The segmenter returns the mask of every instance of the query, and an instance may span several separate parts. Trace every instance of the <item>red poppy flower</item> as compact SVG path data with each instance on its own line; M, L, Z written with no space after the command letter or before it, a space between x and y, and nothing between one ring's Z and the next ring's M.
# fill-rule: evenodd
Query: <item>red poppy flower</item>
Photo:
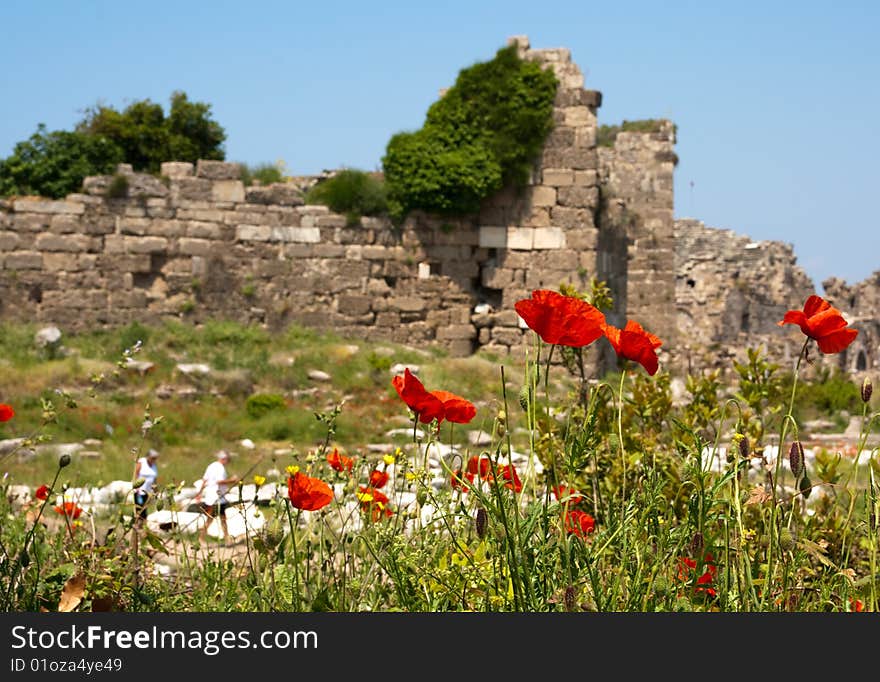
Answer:
M472 403L461 397L449 392L440 390L431 391L432 395L440 400L443 405L444 417L447 421L464 424L469 423L474 417L476 413L476 408Z
M389 498L382 492L372 487L360 486L358 496L362 511L369 513L371 520L376 521L383 517L390 517L393 513L389 505Z
M396 376L392 378L392 383L401 399L416 413L420 422L429 423L435 419L441 422L445 419L457 423L467 423L471 421L477 412L473 404L461 397L446 391L439 391L428 392L420 381L406 368L403 376Z
M62 503L63 505L54 507L54 511L59 514L66 516L71 519L78 519L83 511L75 502L70 501Z
M450 482L453 489L459 489L463 492L467 492L474 481L475 477L475 473L466 472L463 475L461 469L456 469L450 477Z
M46 485L41 485L35 492L35 496L37 499L44 500L48 499L50 491L49 487Z
M574 347L586 346L602 336L602 328L605 322L605 315L592 305L576 297L566 296L550 290L533 290L530 298L518 301L514 304L515 310L528 326L545 342L552 345L562 345Z
M339 453L336 447L333 452L327 455L327 460L331 467L337 471L342 472L351 472L354 464L354 459L350 458Z
M704 558L704 573L697 577L695 583L695 591L704 593L709 596L715 597L717 593L711 586L717 573L717 568L711 553L707 553ZM697 564L696 560L685 557L679 557L679 579L686 582L692 579L697 568Z
M564 516L564 527L567 533L575 535L579 537L584 537L593 532L595 525L595 519L589 514L580 510L568 509Z
M388 473L383 471L377 470L373 470L370 475L370 486L374 488L382 488L388 482L389 478Z
M662 345L662 341L656 336L644 330L639 323L629 320L622 330L611 325L604 325L604 333L619 357L634 361L642 365L649 374L653 376L658 368L658 358L655 350Z
M816 295L811 295L804 304L803 310L789 310L781 321L777 323L780 327L786 324L797 324L805 335L817 341L820 351L825 354L831 354L840 352L849 346L857 336L858 331L847 327L847 323L839 310L835 308L826 300Z
M319 479L310 477L300 472L296 472L293 476L288 477L288 495L293 507L308 511L313 511L321 509L333 500L333 492L329 485Z
M4 422L8 421L14 417L15 413L13 409L10 405L4 403L0 403L0 422Z
M508 464L500 467L499 472L501 479L505 481L504 485L516 492L520 492L523 486L516 470L513 466Z
M850 605L851 611L856 612L864 612L864 605L862 601L857 599L850 599Z
M485 480L491 476L491 462L489 458L484 456L479 457L474 456L469 459L466 470L472 477L478 475Z
M557 500L560 502L568 497L567 501L570 507L578 504L583 501L583 496L576 489L566 486L560 485L553 488L552 491Z

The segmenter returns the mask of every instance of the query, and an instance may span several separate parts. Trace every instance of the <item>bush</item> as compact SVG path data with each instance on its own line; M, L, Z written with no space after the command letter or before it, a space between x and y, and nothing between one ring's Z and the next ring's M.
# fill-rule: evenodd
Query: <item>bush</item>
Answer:
M245 186L249 186L253 185L257 182L262 185L266 185L284 182L285 178L282 168L277 164L264 163L253 166L249 166L244 163L240 163L241 171L241 181Z
M642 120L629 121L625 120L619 125L600 125L597 131L597 146L613 147L616 141L617 135L621 132L630 132L649 133L660 132L663 121L658 119L640 119Z
M527 181L531 167L552 127L552 116L557 80L552 71L543 69L538 63L522 60L513 45L499 50L493 60L476 64L461 71L454 85L428 111L425 124L420 131L399 133L389 141L383 161L391 215L398 218L415 209L448 214L468 214L476 211L481 201L508 183L522 185Z
M53 198L63 198L68 194L81 191L83 179L88 176L112 173L118 163L123 162L123 152L121 148L105 136L84 134L79 132L59 131L48 132L44 124L39 124L37 130L28 140L16 144L12 154L4 160L0 160L0 195L36 195Z
M200 159L223 160L225 156L222 145L226 137L224 129L210 118L210 104L189 101L185 93L176 90L172 95L169 114L166 118L161 106L148 100L136 101L120 112L110 107L99 105L87 110L85 118L77 125L77 133L107 138L122 150L124 161L131 164L135 170L158 173L162 162L169 161L196 162Z
M375 216L386 212L387 206L384 182L373 175L357 169L344 169L329 178L318 183L307 192L305 199L306 203L327 205L331 210L348 215L350 224L358 221L362 215Z
M115 174L110 183L106 191L106 196L109 198L124 198L128 196L129 188L129 182L127 177L122 174Z
M270 393L259 393L249 396L246 402L246 411L253 419L258 419L272 411L286 408L286 401L282 395Z

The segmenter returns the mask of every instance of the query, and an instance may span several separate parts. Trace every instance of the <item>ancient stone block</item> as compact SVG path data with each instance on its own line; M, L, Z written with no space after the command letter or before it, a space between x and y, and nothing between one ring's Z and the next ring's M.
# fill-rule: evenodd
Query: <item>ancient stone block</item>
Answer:
M269 241L272 235L272 227L261 225L238 225L236 228L235 238L239 241Z
M237 179L223 179L221 180L215 180L212 185L212 197L215 201L234 202L245 202L245 192L243 183Z
M188 162L163 162L160 167L160 175L170 178L174 178L189 177L193 175L193 164Z
M270 233L270 240L275 241L292 242L313 243L317 243L321 241L320 231L314 227L272 227Z
M566 207L583 208L592 208L598 205L599 199L598 187L591 187L573 186L561 188L558 191L559 204Z
M564 248L566 244L565 235L562 229L557 227L543 227L534 229L533 242L533 249L559 249Z
M575 181L575 171L568 169L560 169L544 168L542 172L541 180L544 185L552 187L560 187L573 185Z
M459 324L457 325L449 325L444 327L438 328L436 338L442 341L460 339L475 339L477 336L477 329L471 324Z
M125 237L125 248L128 253L162 253L168 250L168 239L161 237Z
M207 239L185 238L181 238L178 242L179 252L184 255L199 256L208 256L211 254L213 245L217 243Z
M371 306L372 298L368 296L347 294L338 296L337 301L337 310L340 314L352 316L357 316L364 315L370 312Z
M27 197L25 198L18 198L13 201L13 207L16 212L28 212L46 214L82 214L86 211L84 203L59 200L40 199Z
M11 251L17 248L21 242L19 235L13 232L5 231L0 232L0 251Z
M211 160L200 159L197 163L196 170L196 176L200 178L204 178L212 180L240 180L241 174L241 165L237 163Z
M58 235L50 233L44 233L37 236L36 241L36 248L43 251L54 251L77 252L87 251L92 245L92 238L85 235L72 234Z
M530 250L533 248L534 229L522 227L507 227L507 249Z
M6 254L3 260L3 268L9 270L21 270L42 269L43 265L43 259L42 254L36 252L19 251Z
M486 248L507 248L507 228L498 226L481 226L479 229L479 246Z

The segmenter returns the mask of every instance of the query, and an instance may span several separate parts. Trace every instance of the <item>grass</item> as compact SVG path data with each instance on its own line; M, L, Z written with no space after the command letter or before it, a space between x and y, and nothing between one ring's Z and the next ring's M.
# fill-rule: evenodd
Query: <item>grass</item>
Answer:
M848 377L806 365L790 375L770 365L757 349L732 374L702 373L687 378L687 400L672 402L669 375L629 367L582 385L563 365L535 367L518 358L454 357L393 344L372 344L296 327L278 335L224 321L197 327L175 324L66 336L59 357L48 357L32 347L33 328L1 327L3 401L16 407L14 418L0 425L0 437L29 436L33 448L98 438L100 457L73 455L69 463L43 450L31 457L4 456L3 526L0 530L0 595L6 610L57 610L61 593L74 575L86 576L80 611L111 601L115 610L354 611L874 611L879 607L877 572L880 462L872 439L880 416ZM69 520L50 509L64 488L130 480L134 458L149 446L160 449L160 493L152 508L179 509L173 495L200 475L218 448L235 452L229 468L252 484L255 473L280 486L271 501L241 507L266 522L230 548L201 543L178 529L133 531L128 501ZM470 424L415 425L391 384L391 366L398 362L417 364L423 385L465 396L478 410ZM832 447L818 448L801 474L784 457L805 417L840 418L841 409L862 416L859 449L871 451L868 464ZM333 485L327 506L311 509L287 496L288 466L316 480L313 486ZM51 502L10 500L12 484L52 485ZM206 362L214 368L208 376L186 375L175 368L178 362ZM336 471L326 458L335 448L355 460L351 471ZM125 352L155 365L144 374L119 364ZM469 446L467 432L479 429L491 434L491 443ZM369 490L373 470L390 473L387 486ZM764 447L782 439L783 457L767 461ZM173 572L158 573L159 558L173 556ZM330 381L310 379L313 368L328 372ZM461 455L441 454L454 444Z

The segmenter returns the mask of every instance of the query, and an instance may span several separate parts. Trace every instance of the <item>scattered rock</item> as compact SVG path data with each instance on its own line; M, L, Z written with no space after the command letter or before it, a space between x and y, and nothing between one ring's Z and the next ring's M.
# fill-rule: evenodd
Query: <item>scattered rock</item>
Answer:
M482 446L491 444L492 440L492 435L482 430L477 431L472 431L468 432L468 442L474 446Z
M244 448L249 450L253 450L256 446L252 440L248 438L245 438L240 441L240 445Z
M332 380L332 376L322 370L308 370L308 376L311 380L324 382Z
M406 369L409 369L412 374L418 374L421 368L420 365L408 363L396 363L390 367L390 373L394 375L400 375L404 374Z
M48 326L50 327L45 327L36 332L34 339L38 348L56 347L57 348L60 343L62 336L62 334L59 328L55 326Z
M140 375L143 376L153 370L155 366L153 362L136 360L131 357L127 357L124 367L136 372Z
M209 365L202 363L178 363L175 368L181 373L188 376L197 375L210 375L211 369Z

